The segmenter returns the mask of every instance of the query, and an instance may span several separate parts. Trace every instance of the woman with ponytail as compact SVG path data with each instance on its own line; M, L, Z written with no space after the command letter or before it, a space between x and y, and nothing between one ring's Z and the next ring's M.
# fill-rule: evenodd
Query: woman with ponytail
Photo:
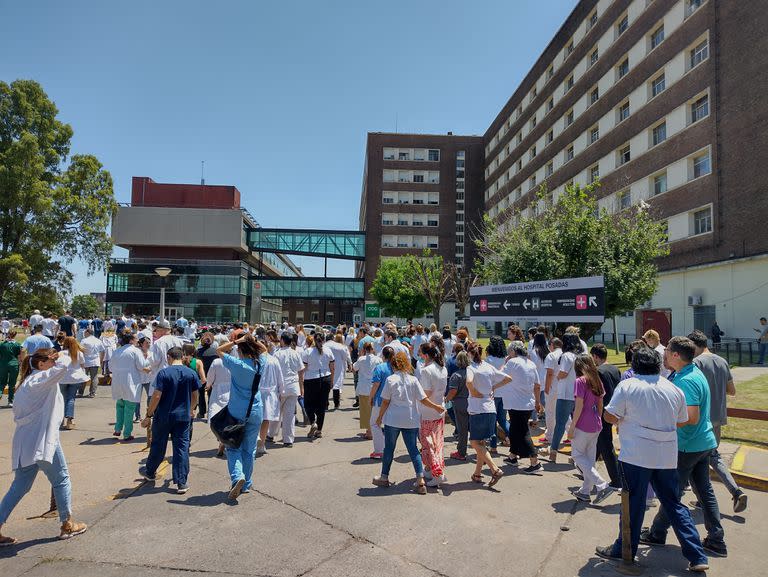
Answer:
M71 336L68 336L63 339L61 355L69 357L70 363L64 376L60 381L60 387L65 403L65 413L61 425L63 429L70 430L74 429L75 399L78 390L88 382L89 378L85 370L85 361L83 349L75 338Z
M71 485L66 461L59 440L59 426L64 416L64 400L58 385L66 374L70 363L69 356L59 354L52 348L40 348L32 355L24 358L21 369L21 383L16 390L14 406L14 418L16 425L12 443L12 468L16 473L8 491L0 503L0 547L16 544L17 540L1 534L2 527L18 503L31 489L38 471L42 470L52 485L61 524L60 539L66 539L85 532L88 526L74 522L71 517Z
M309 439L321 438L329 395L334 377L334 356L330 348L324 346L325 338L323 332L319 331L314 336L314 346L306 350L303 357L305 367L304 388L304 407L310 421Z
M594 500L595 505L601 502L615 490L600 475L595 466L597 441L602 428L602 421L604 389L595 363L590 355L581 354L576 357L574 365L577 378L574 385L575 407L569 432L574 463L584 476L581 488L572 492L577 501L590 502L590 495L593 487L597 489L597 494Z
M444 458L443 454L444 436L444 409L443 402L448 375L442 354L434 345L427 343L421 346L420 352L424 365L420 371L418 379L428 399L441 408L440 412L428 407L420 407L421 419L419 431L419 438L427 486L436 487L447 481L444 471Z

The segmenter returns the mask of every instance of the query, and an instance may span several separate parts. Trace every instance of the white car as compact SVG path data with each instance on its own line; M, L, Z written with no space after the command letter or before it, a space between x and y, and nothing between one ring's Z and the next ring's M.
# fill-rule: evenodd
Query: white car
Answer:
M310 324L303 324L304 334L309 335L314 332L317 332L318 328L317 325L309 323Z

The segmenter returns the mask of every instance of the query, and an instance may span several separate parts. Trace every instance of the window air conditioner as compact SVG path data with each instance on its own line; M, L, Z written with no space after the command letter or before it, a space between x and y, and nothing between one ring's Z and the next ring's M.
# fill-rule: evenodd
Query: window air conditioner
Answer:
M690 295L692 296L688 296L688 306L697 306L702 305L703 300L702 296L696 295Z

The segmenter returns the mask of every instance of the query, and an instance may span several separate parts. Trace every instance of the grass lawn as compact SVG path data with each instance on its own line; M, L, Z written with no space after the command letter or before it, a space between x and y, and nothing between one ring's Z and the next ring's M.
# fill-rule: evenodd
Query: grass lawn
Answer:
M768 448L768 421L763 421L748 419L739 419L729 417L727 426L722 429L722 437L730 441L753 445L763 448ZM737 395L734 397L728 397L728 406L733 407L768 410L768 374L736 385Z

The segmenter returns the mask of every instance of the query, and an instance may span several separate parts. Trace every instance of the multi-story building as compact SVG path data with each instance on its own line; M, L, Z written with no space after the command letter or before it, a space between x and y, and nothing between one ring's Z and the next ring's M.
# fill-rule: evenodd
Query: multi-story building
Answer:
M412 254L421 255L425 249L449 262L471 269L475 254L475 248L472 234L477 230L468 223L475 225L482 216L483 137L454 135L450 132L444 135L385 133L368 133L366 159L361 197L359 221L360 230L366 231L366 260L356 264L356 276L365 278L366 302L374 302L369 292L381 260L390 257ZM454 317L452 305L445 308L441 318L450 322Z
M759 104L768 86L766 67L765 5L758 0L723 2L712 0L584 0L579 3L485 133L485 199L488 215L512 227L516 218L534 215L541 202L535 199L542 183L555 199L569 183L587 184L599 179L599 205L614 213L644 201L667 226L670 254L659 262L661 272L659 291L636 318L621 319L621 332L634 333L648 324L660 325L671 319L670 333L681 334L698 327L708 331L716 319L729 336L749 336L754 318L766 313L762 308L768 294L768 233L762 225L768 215L768 177L753 160L766 146L766 106Z
M258 227L257 221L240 205L240 193L235 186L222 186L157 183L146 177L133 177L131 205L121 205L112 222L112 235L115 245L128 249L128 258L111 259L107 278L106 311L110 315L127 314L156 315L160 309L160 288L165 285L165 316L171 320L183 315L203 323L240 321L261 322L279 321L283 320L282 301L261 297L260 284L254 276L301 276L301 272L287 256L268 253L252 253L247 246L246 229ZM154 270L160 267L167 267L172 270L164 280Z
M647 305L619 320L619 332L635 335L651 324L667 334L684 334L696 327L709 331L715 319L729 337L751 337L756 318L766 314L768 295L768 178L760 161L768 145L768 116L766 110L768 36L768 11L762 0L581 0L483 135L484 181L481 201L487 214L505 227L515 226L518 218L534 216L546 201L557 198L569 183L585 185L599 179L597 194L600 207L616 213L644 201L668 229L669 256L660 260L659 290ZM410 206L378 211L381 202L400 203L400 190L409 190L407 161L400 161L400 150L427 145L420 135L369 135L366 178L361 209L361 227L368 227L369 254L400 254L389 245L412 244L411 230L396 225ZM364 271L368 287L377 263L370 257ZM400 185L400 165L406 173L406 183ZM463 226L475 226L468 213ZM467 206L476 199L466 191ZM547 194L538 200L543 184Z

